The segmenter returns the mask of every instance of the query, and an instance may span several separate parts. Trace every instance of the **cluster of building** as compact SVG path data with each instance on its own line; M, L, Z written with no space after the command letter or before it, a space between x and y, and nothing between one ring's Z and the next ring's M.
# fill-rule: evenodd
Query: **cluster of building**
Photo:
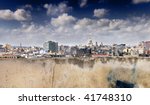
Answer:
M75 46L66 46L62 45L58 46L58 42L49 41L44 43L43 48L45 49L46 53L51 55L56 56L73 57L101 57L118 56L124 56L138 57L140 56L145 57L149 57L150 55L150 41L145 41L141 42L136 46L128 46L125 44L121 44L105 45L102 43L98 44L96 41L95 45L92 40L90 40L87 45L81 46L83 45Z
M21 46L13 46L9 44L4 44L6 45L0 45L0 58L30 58L37 57L41 57L42 53L44 52L43 48L39 47L34 47L36 46L32 47L27 47L19 45Z
M92 58L101 57L120 56L127 57L125 56L134 57L141 57L139 56L146 57L150 57L150 41L144 41L135 46L127 46L126 44L122 44L104 45L103 43L97 44L99 43L95 42L95 45L92 40L90 40L87 45L81 45L71 46L63 45L59 45L58 42L50 41L44 43L43 46L44 47L23 47L22 45L18 46L12 46L9 44L4 45L0 45L0 58L38 58L61 57L94 57Z

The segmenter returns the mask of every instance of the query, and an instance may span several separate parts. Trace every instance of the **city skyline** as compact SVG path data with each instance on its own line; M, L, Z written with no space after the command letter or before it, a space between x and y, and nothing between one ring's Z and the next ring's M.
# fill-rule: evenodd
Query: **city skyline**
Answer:
M13 47L19 47L17 48L22 47L38 47L43 48L43 45L48 42L53 42L57 43L59 47L62 46L76 47L75 46L81 47L85 47L90 46L89 43L94 46L99 46L103 45L106 46L121 45L125 45L129 47L133 47L139 45L144 42L150 42L150 41L146 40L148 41L141 41L134 43L136 44L122 43L117 43L107 44L107 43L92 41L94 40L90 39L84 44L83 43L81 44L70 44L72 45L67 44L63 44L53 40L45 41L46 42L39 44L41 45L23 45L22 43L14 44L5 42L7 43L0 43L1 46L4 46L9 45Z
M150 40L150 21L149 19L150 15L148 10L150 9L150 0L51 0L53 1L45 0L38 0L34 1L28 0L24 0L20 1L16 0L3 0L0 4L0 44L9 43L13 45L17 45L21 43L26 46L40 46L46 41L53 40L61 44L68 45L81 45L79 44L86 45L90 37L94 42L108 44L112 44L114 43L119 44L123 43L128 44L137 44L138 42Z

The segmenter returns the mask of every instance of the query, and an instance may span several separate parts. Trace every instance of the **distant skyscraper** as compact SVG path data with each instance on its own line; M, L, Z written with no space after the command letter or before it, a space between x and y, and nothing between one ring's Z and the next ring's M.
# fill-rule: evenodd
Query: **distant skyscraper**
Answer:
M44 50L50 52L55 53L53 52L58 52L58 42L48 41L49 42L45 42L43 45Z

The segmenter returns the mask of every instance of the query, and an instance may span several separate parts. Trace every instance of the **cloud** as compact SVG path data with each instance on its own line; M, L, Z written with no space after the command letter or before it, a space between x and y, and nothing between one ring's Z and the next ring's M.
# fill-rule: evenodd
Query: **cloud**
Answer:
M74 26L74 29L82 29L88 26L90 26L95 23L95 21L91 19L87 18L82 18L84 19L79 19Z
M73 24L74 21L75 23L76 18L72 16L69 16L69 15L65 13L61 15L56 18L52 18L51 21L51 23L52 25L57 27L62 26L67 26Z
M66 3L61 3L57 5L47 4L45 4L44 7L45 8L47 9L47 15L52 16L57 16L61 14L69 12L72 8L73 7L68 7Z
M23 8L27 9L31 9L32 10L33 9L32 5L28 4L26 4Z
M108 10L104 9L95 9L94 12L94 17L102 18L103 17L107 14Z
M72 16L65 13L56 18L52 18L50 22L45 25L40 25L33 23L28 24L25 22L22 23L22 26L14 29L4 29L0 26L0 42L3 43L3 42L8 43L18 44L18 46L20 42L24 45L38 45L42 46L42 45L45 41L52 40L59 42L59 44L68 44L72 45L87 44L87 42L89 38L89 33L91 33L91 38L99 43L102 42L105 44L121 43L132 44L136 44L141 41L146 40L150 40L150 35L149 37L150 29L150 20L144 17L136 17L128 19L115 19L95 18L97 19L89 18L84 18L78 19Z
M86 6L86 5L88 1L89 0L81 0L80 7L82 7Z
M23 9L18 9L15 11L14 12L8 9L4 10L0 10L0 19L7 20L11 20L24 21L32 19L31 18L31 17L30 13L29 13Z
M113 30L121 30L119 29L125 28L129 25L131 25L127 23L129 22L127 20L125 21L126 20L117 19L113 19L111 22L110 20L109 27L112 31Z
M150 0L133 0L134 5L135 4L142 3L146 3L150 2Z

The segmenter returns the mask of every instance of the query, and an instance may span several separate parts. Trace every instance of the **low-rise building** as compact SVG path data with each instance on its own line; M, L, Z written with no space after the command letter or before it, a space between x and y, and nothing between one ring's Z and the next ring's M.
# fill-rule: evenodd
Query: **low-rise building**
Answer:
M143 40L142 43L141 41L137 47L139 54L139 56L150 56L150 41L146 41L144 42Z

